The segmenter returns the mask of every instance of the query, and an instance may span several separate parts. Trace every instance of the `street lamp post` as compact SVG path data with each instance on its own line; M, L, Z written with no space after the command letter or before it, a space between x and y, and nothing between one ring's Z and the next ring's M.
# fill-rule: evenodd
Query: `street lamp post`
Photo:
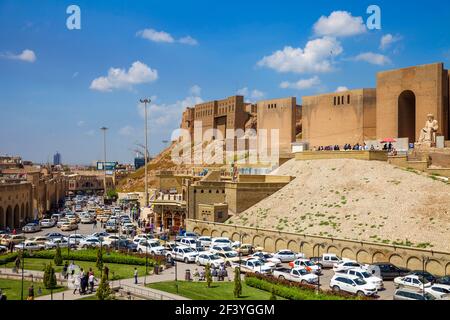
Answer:
M144 160L145 166L144 164L145 170L145 198L144 196L145 202L145 207L148 207L148 176L147 178L148 170L147 166L148 162L148 131L147 110L147 104L151 104L151 99L146 98L144 99L140 99L140 102L144 104L144 108L145 126L145 149Z
M106 127L102 127L99 129L103 131L103 140L104 161L103 165L104 175L104 198L105 198L107 190L106 173L106 131L109 129Z
M173 260L175 268L175 280L176 292L178 295L178 286L177 271L177 262L174 260Z
M25 249L23 246L22 250L22 268L21 273L22 271L21 278L21 300L24 300L24 273L25 255ZM25 244L22 245L24 246Z
M320 243L318 246L318 258L320 258L320 248L325 248L325 243ZM318 274L317 292L318 295L320 288L320 274Z

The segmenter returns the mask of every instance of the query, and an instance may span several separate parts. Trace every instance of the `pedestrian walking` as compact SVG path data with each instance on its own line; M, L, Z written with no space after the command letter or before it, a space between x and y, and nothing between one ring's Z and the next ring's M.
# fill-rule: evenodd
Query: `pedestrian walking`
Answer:
M63 267L62 274L65 280L66 279L68 278L68 262L66 261Z
M93 273L91 274L90 274L88 279L89 285L90 293L93 293L94 291L94 284L95 278Z
M74 274L74 270L72 273L72 276L74 288L73 294L75 295L77 291L81 294L80 286L81 284L81 273L77 275Z
M134 269L134 284L138 284L138 271L136 267Z
M34 287L32 284L28 289L28 296L27 300L34 300L34 295L35 297L34 291Z
M97 220L94 220L93 227L93 229L97 229Z

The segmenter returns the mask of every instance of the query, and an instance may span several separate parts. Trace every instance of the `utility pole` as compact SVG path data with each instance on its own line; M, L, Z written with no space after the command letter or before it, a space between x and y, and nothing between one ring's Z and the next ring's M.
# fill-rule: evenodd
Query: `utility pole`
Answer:
M104 199L106 196L107 190L106 173L106 132L108 129L107 127L103 127L99 129L103 131L103 136L104 158L103 168L104 172Z
M140 102L144 104L144 108L145 128L145 151L144 158L145 166L144 164L145 170L145 195L144 199L145 207L148 207L149 203L148 202L148 175L147 177L148 171L147 167L148 161L148 131L147 110L147 104L151 104L151 99L146 98L144 99L140 99Z

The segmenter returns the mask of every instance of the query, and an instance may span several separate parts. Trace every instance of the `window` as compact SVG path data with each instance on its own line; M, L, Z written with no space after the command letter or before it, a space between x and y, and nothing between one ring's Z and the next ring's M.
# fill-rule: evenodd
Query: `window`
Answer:
M337 97L338 103L338 105L342 104L340 102L340 97Z
M334 99L334 105L335 107L337 103L336 99L337 100L335 96Z
M347 104L350 104L350 95L348 95L347 98Z

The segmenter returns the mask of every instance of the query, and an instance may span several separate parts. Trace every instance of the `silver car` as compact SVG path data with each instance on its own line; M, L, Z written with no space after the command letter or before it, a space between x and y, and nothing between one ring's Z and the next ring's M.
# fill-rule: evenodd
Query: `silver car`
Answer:
M395 291L393 299L396 300L436 300L436 298L432 295L428 293L423 294L421 291L417 291L408 289L399 289Z
M26 225L22 228L22 231L25 233L29 233L38 232L42 229L41 228L38 224L32 223L30 223Z

